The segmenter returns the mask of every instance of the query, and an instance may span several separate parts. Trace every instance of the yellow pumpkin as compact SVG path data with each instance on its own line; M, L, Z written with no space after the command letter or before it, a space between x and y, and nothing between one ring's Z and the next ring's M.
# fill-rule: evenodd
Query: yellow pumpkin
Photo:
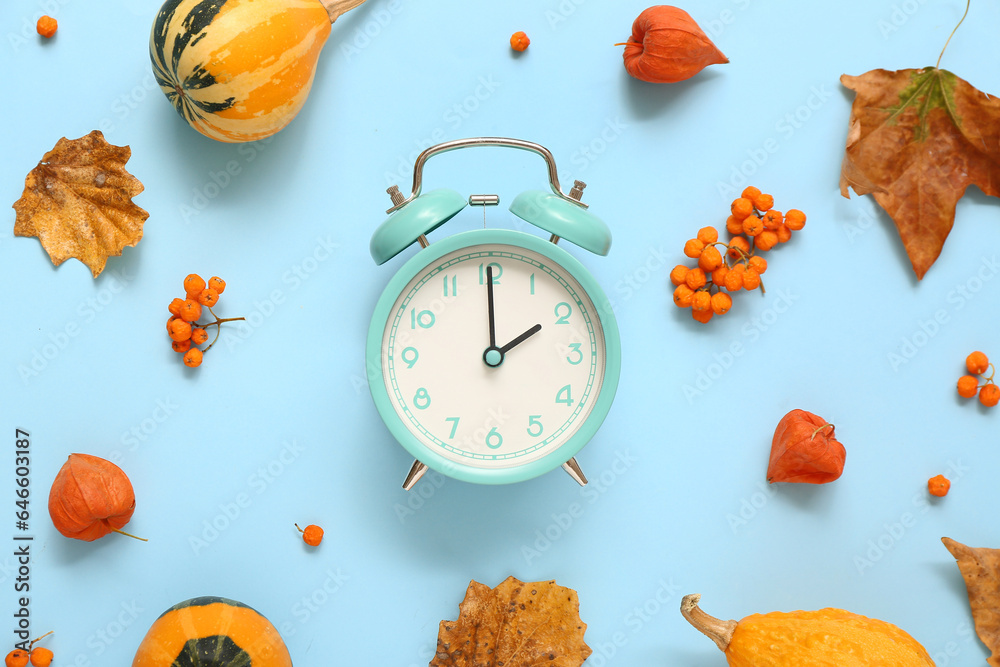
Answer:
M224 142L247 142L271 136L287 125L302 108L310 91L320 53L331 31L332 20L366 0L185 0L167 0L157 14L150 36L150 54L155 78L167 98L186 121L205 136Z
M913 637L891 623L832 608L813 611L776 612L750 615L740 621L723 621L707 614L698 607L700 595L688 595L682 599L681 612L692 625L712 639L725 654L730 667L934 667L934 663L926 651Z

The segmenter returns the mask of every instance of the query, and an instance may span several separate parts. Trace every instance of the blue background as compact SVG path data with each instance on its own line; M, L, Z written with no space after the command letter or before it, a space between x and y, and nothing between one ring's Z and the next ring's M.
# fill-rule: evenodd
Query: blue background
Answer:
M254 605L281 628L296 664L425 665L432 655L440 619L453 619L470 578L494 586L509 575L576 588L594 664L720 666L725 658L676 612L682 593L701 592L708 612L736 620L752 612L835 606L891 621L914 635L942 665L982 665L987 653L974 637L962 578L939 537L996 548L997 412L958 398L954 387L967 353L978 348L1000 359L997 203L971 187L943 253L922 282L916 282L891 221L867 198L842 199L837 186L852 94L837 83L840 74L931 65L964 8L960 2L846 0L837 4L715 0L686 7L731 60L681 84L654 87L624 73L619 47L645 3L568 0L487 2L372 0L335 24L304 112L271 141L241 146L214 143L187 127L153 85L146 49L156 0L8 0L0 6L0 75L4 92L0 201L14 203L27 173L57 140L103 129L109 142L133 148L128 168L147 188L135 201L150 213L140 244L111 259L98 280L75 259L55 269L35 238L13 238L13 210L0 231L3 462L0 534L14 536L14 431L32 433L31 618L35 635L53 628L58 665L126 665L158 613L187 597L215 593ZM583 490L560 471L517 485L487 488L431 476L408 494L399 487L411 461L380 421L367 391L363 354L370 313L384 285L413 249L380 268L369 259L368 239L388 208L387 185L408 188L417 151L438 140L500 134L539 142L554 152L564 183L588 181L584 198L615 234L606 259L572 248L614 300L624 347L621 383L610 416L578 460L593 482ZM740 293L730 314L703 327L671 304L668 273L699 226L724 224L730 201L745 179L774 194L777 209L800 208L810 217L805 230L768 255L767 296ZM144 544L113 535L91 544L64 539L44 511L49 485L71 451L117 459L136 488L137 509L128 529L151 540ZM809 409L834 422L848 453L845 475L831 486L766 488L764 476L774 425L791 408ZM167 306L190 271L228 280L218 313L246 316L194 372L183 367L163 331ZM530 154L484 149L435 158L425 171L425 185L512 198L524 189L545 187L543 164ZM985 92L1000 92L995 49L1000 6L978 1L941 62ZM0 598L6 619L15 609L13 542L0 559ZM299 540L291 523L324 525L327 540L312 552ZM953 490L943 501L927 502L926 479L940 472L952 477ZM431 239L483 224L480 211L465 211ZM42 12L59 18L59 35L46 44L33 31ZM533 39L526 54L513 56L507 38L520 29ZM503 206L486 212L490 227L516 227Z

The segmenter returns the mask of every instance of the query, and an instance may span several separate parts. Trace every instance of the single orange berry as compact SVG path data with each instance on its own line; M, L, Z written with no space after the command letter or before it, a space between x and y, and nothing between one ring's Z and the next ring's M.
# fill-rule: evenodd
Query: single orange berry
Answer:
M928 490L931 495L939 497L943 497L946 496L950 489L950 481L942 475L938 475L928 480Z
M198 274L189 274L184 281L183 286L187 294L198 294L206 288L206 283Z
M745 270L742 275L742 281L744 289L753 290L760 286L760 277L758 272L754 268L750 267Z
M707 245L699 257L698 266L702 269L707 272L713 271L723 264L723 259L721 254L718 249L711 245Z
M752 201L752 200L760 195L761 191L757 187L753 186L748 186L741 192L741 197L745 198Z
M29 656L28 652L21 649L16 649L8 653L5 659L5 667L26 667L28 664Z
M729 295L721 292L719 292L711 296L711 308L714 313L718 315L722 315L729 311L732 305L732 300Z
M323 529L317 525L309 524L304 530L296 524L294 525L302 535L302 538L305 543L316 548L321 543L324 533Z
M527 37L526 33L522 31L519 31L512 34L510 41L511 48L516 51L521 52L525 51L528 47L530 43L530 39Z
M776 231L765 230L755 237L755 247L760 250L767 251L771 249L778 244L778 237Z
M695 239L691 239L686 242L684 248L684 254L689 257L695 259L699 258L706 245L696 237Z
M201 305L196 301L187 298L182 304L180 308L180 318L188 322L194 322L200 317L202 312Z
M981 404L987 407L993 407L1000 403L1000 387L993 383L988 383L981 388L979 392L979 400Z
M199 304L210 308L216 305L219 299L219 295L218 292L211 288L207 288L201 292L196 300Z
M724 281L725 287L727 291L732 292L740 290L743 287L742 272L734 270L730 270L727 274Z
M752 199L752 203L757 210L763 212L770 210L774 205L773 197L769 194L762 193Z
M200 345L208 341L208 335L205 329L200 327L198 328L194 328L192 331L191 341L196 345Z
M754 206L752 201L750 199L741 197L733 201L731 205L731 213L735 219L742 220L753 213Z
M183 299L178 298L174 298L171 302L168 307L168 311L173 315L178 316L180 315L180 308L184 301Z
M720 286L724 285L726 277L730 271L729 267L725 264L722 264L710 274L713 284Z
M187 352L190 348L192 343L191 339L180 341L172 340L172 348L175 352L179 353L183 353Z
M713 318L714 313L711 308L704 310L692 310L692 315L695 320L701 323L707 323Z
M759 275L764 274L767 268L767 261L763 257L755 255L749 258L748 263L749 267L755 269Z
M190 339L192 330L191 324L181 319L177 319L170 323L168 331L172 341L184 341Z
M707 291L701 290L694 293L694 294L691 306L693 310L700 311L707 310L711 310L711 296Z
M45 15L38 19L36 26L36 29L39 35L46 38L50 38L54 36L58 27L58 23L56 19L52 17Z
M209 279L207 283L207 287L215 290L220 295L224 292L226 285L225 281L215 275Z
M699 230L696 237L707 246L718 241L718 232L714 227L706 226Z
M781 212L772 209L764 213L762 217L765 229L772 230L776 230L783 221L783 217Z
M748 215L743 221L743 232L749 236L755 237L764 231L763 223L762 220L755 215Z
M790 209L785 215L784 223L790 230L795 231L801 230L803 228L806 221L806 216L801 210L795 209Z
M685 283L691 290L696 290L706 285L707 281L706 272L699 267L689 270L686 276Z
M673 298L675 305L682 308L691 307L694 295L694 291L685 284L677 286L673 294Z
M785 243L790 240L792 234L792 230L785 224L781 224L775 231L779 243Z
M684 265L677 265L670 271L670 279L672 284L676 286L685 283L686 276L690 268Z
M54 654L50 649L43 647L36 647L31 650L30 655L30 662L33 667L50 667Z
M959 395L964 398L973 398L977 394L979 387L978 379L971 375L965 375L960 377L957 383L957 390Z
M983 374L988 369L989 363L987 355L980 351L976 351L970 354L969 354L966 360L966 365L969 372L975 375Z
M726 228L729 233L733 235L738 235L743 233L742 226L742 219L738 219L732 215L727 217L726 224Z
M196 347L191 347L185 354L183 358L184 363L187 367L194 368L200 366L203 360L203 351Z
M739 261L749 255L750 249L748 240L744 237L740 236L736 236L729 242L727 254L731 259Z
M169 333L171 329L171 324L175 321L181 319L176 315L172 315L167 321L166 328L167 326L167 332Z

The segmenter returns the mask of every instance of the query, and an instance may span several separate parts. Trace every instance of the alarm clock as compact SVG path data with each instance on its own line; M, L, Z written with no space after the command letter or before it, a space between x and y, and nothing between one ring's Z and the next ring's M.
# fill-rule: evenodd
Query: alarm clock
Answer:
M574 457L595 434L611 408L620 373L620 339L612 307L602 288L582 263L557 244L562 240L599 255L606 255L612 242L609 228L580 201L585 184L578 180L569 194L562 193L552 152L537 143L500 137L479 137L442 143L425 149L416 159L412 193L406 198L395 185L388 190L393 202L387 219L375 230L370 243L371 256L380 266L416 242L422 248L404 263L389 282L375 305L365 346L370 390L377 410L392 436L416 459L402 486L409 490L429 468L466 482L497 484L524 481L561 466L582 486L588 480ZM531 190L519 194L508 208L514 215L547 233L549 238L513 229L473 229L430 242L426 236L470 205L498 205L498 195L473 195L467 198L448 188L421 193L423 165L433 156L452 150L486 146L530 150L546 160L551 191Z

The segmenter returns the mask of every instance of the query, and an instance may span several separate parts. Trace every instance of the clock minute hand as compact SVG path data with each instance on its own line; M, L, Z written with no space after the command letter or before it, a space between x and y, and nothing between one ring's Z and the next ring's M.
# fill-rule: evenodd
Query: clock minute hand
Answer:
M488 299L488 312L489 334L489 348L496 348L495 324L493 283L492 270L492 265L487 265L486 270L487 293Z
M527 339L531 336L540 331L542 327L539 323L532 327L499 349L501 354L505 354L514 347Z

